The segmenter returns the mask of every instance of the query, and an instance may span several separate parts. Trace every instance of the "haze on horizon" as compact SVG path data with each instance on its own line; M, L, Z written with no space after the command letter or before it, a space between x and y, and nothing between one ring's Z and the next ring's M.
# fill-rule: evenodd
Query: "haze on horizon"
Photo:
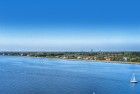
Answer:
M140 51L140 36L139 38L140 32L140 15L139 11L140 7L139 5L140 1L136 0L113 0L115 1L109 0L66 0L68 1L62 0L51 0L46 1L42 0L11 0L13 1L7 0L0 0L0 14L1 12L0 19L0 51L88 51L92 49L95 51L103 50L104 51Z

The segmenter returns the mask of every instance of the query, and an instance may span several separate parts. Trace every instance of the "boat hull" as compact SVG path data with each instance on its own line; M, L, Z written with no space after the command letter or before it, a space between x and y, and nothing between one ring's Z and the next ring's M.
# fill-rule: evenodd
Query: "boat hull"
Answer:
M129 81L132 83L138 83L138 81Z

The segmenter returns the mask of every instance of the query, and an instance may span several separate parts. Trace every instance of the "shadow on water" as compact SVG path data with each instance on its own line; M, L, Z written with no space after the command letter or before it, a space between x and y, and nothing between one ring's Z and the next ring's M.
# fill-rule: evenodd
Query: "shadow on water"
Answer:
M136 86L137 88L137 83L130 83L131 90L131 94L137 94L137 90L136 92L137 89Z

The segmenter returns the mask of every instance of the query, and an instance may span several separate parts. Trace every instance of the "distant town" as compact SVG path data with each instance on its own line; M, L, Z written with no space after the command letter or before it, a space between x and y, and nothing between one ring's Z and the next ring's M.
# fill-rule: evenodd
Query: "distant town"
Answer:
M118 61L124 63L130 63L128 62L135 63L139 63L140 65L140 52L104 52L101 51L97 52L0 52L0 55L3 56L21 56L36 57L51 58L69 59L80 60L87 60L102 61L109 62L114 61Z

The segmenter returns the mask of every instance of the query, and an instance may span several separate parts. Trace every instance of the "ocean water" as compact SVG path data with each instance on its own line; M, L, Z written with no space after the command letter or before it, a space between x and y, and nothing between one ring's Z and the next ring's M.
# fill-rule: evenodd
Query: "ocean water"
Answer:
M130 81L133 72L134 73L136 74L136 79L140 81L140 65L120 64L110 64L98 62L82 61L77 61L54 59L33 58L27 57L16 57L0 56L0 94L93 94L94 91L95 93L96 94L140 94L140 83L135 84L131 84Z

